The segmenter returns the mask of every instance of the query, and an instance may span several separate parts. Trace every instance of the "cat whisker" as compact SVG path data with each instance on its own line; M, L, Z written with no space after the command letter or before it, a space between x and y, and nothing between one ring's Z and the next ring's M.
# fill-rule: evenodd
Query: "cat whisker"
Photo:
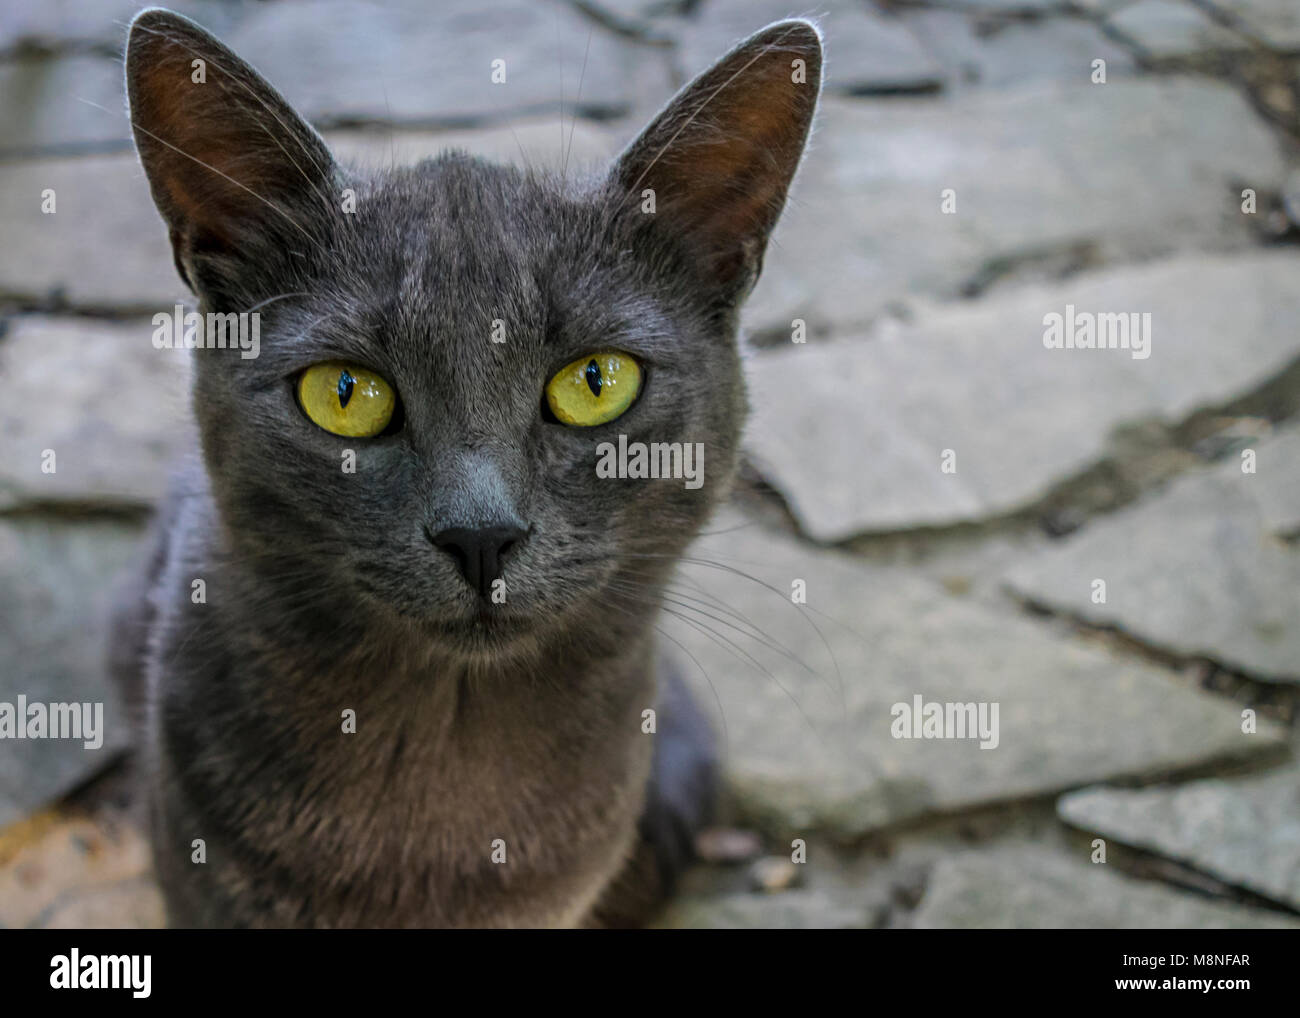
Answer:
M515 130L513 125L508 125L508 127L515 142L521 158L530 176L536 175L536 170L529 159Z
M702 614L716 622L726 625L747 636L800 667L814 677L821 677L819 672L787 647L764 632L758 626L743 615L725 605L709 604L690 593L665 585L663 597L669 595L688 600L674 600L670 603ZM726 614L739 621L743 626L712 614L698 605L704 604Z
M796 697L788 690L772 672L728 638L718 633L707 625L663 605L662 610L669 615L699 631L703 632L720 645L731 651L737 658L746 660L773 682L793 705L811 733L822 742L822 737Z
M299 291L280 294L261 301L249 308L245 309L245 313L252 313L280 300L296 297L312 297L311 293Z
M568 143L564 151L564 158L561 176L562 182L567 176L567 168L572 147L578 116L578 110L582 89L594 28L589 30L578 86L573 105ZM561 142L563 146L563 136Z
M707 671L695 655L681 642L657 624L653 624L656 632L675 645L693 662L708 685L717 708L722 727L723 745L724 755L729 751L729 732L724 705L712 680ZM620 605L616 601L610 600L609 605L630 618L634 623L640 621L637 613Z
M296 219L278 205L254 191L241 182L232 178L218 169L166 141L137 123L133 127L153 140L216 174L232 184L245 191L283 217L323 254L326 254L325 249Z
M559 135L560 151L563 151L564 143L564 72L563 49L560 24L559 7L554 9L555 19L557 58L559 66Z
M781 682L774 673L751 654L724 634L692 617L659 602L661 610L709 636L719 645L727 649L739 660L746 661L770 679L794 705L811 730L820 737L798 700L794 696ZM649 604L656 603L651 599L641 597L638 603ZM634 593L644 593L638 590Z
M328 180L330 176L329 167L321 165L305 143L299 140L260 94L255 90L240 76L229 72L219 64L213 61L210 53L200 53L174 37L170 37L172 42L178 45L197 58L201 58L217 70L227 79L236 83L264 109L286 134L298 140L299 146L312 164L320 179ZM257 124L297 170L321 199L323 204L329 208L334 207L328 197L323 193L308 173L299 165L265 124L258 120ZM169 35L137 23L137 30L162 37ZM179 149L174 149L184 155L188 155ZM202 165L207 165L196 159ZM209 166L215 172L220 172Z
M844 681L842 672L832 646L822 631L804 610L808 605L795 605L784 591L741 569L708 559L689 556L674 557L663 554L647 553L629 553L624 557L653 559L664 558L673 558L683 564L690 564L726 572L750 581L772 592L782 603L798 610L798 614L804 619L817 635L830 658L835 669L836 677L842 703L844 702ZM827 617L814 609L812 613ZM868 642L862 637L864 643Z

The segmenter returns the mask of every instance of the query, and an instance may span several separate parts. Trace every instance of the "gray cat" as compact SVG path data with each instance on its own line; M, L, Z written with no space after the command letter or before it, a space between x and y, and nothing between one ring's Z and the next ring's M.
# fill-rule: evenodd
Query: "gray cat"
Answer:
M709 725L655 653L657 602L678 558L729 488L746 404L736 338L738 308L753 284L809 132L822 76L819 33L804 20L766 27L683 90L608 170L574 181L452 153L406 168L365 175L339 166L318 136L256 72L189 19L153 8L132 22L125 67L135 141L181 275L207 312L260 314L258 356L233 344L194 350L198 449L159 514L152 553L115 623L112 665L139 708L156 863L171 925L237 927L629 925L643 920L668 891L710 809L715 767ZM702 484L595 467L621 437L629 449L663 442L708 452ZM643 733L643 712L654 706L658 732Z

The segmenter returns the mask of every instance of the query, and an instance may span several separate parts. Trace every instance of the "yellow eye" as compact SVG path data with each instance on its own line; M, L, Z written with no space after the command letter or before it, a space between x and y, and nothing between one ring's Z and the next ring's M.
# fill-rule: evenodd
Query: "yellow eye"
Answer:
M590 427L602 424L621 416L635 400L641 386L642 374L639 364L629 355L613 351L602 351L575 360L556 373L547 384L545 392L549 408L559 421L570 426Z
M391 419L395 408L396 398L393 389L383 378L363 368L341 362L321 362L304 371L298 382L298 399L305 413L318 426L334 434L347 437L372 437L383 431Z

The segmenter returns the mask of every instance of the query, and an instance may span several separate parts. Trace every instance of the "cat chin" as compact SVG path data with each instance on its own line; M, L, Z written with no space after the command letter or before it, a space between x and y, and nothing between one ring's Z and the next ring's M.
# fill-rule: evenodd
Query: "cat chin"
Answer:
M427 621L424 626L436 642L440 651L473 663L491 663L517 657L526 657L536 652L538 644L535 628L529 620L518 616L505 617L499 614L484 611L472 617L462 619Z

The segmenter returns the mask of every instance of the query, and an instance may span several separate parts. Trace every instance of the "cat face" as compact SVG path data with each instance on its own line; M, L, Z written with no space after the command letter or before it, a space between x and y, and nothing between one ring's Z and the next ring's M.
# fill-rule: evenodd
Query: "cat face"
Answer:
M413 627L456 654L488 657L589 628L616 631L647 612L653 593L731 482L746 403L735 337L737 308L757 276L764 247L806 140L820 76L820 40L806 22L777 23L747 42L680 94L608 171L573 180L498 166L454 153L401 170L366 176L337 166L322 141L262 79L204 31L176 15L153 10L135 20L128 49L128 84L136 139L156 202L169 227L178 269L208 312L258 312L258 356L222 349L197 349L194 400L206 466L231 558L258 580L269 599L320 619L335 612ZM207 84L189 85L190 62L198 55L208 63Z
M195 396L208 468L234 541L255 551L276 548L271 582L284 556L356 592L358 603L426 622L439 636L478 643L594 609L613 581L639 586L658 576L702 522L733 471L744 400L738 357L724 314L712 314L683 276L672 285L638 259L620 257L621 232L600 245L605 208L594 200L565 197L556 184L458 157L447 157L397 175L357 182L357 217L290 279L243 279L222 307L252 307L282 292L300 292L263 308L259 357L245 360L236 351L204 351ZM336 435L310 420L295 382L316 364L350 365L380 376L395 393L395 416L374 438ZM610 349L638 364L642 381L631 405L616 419L592 427L561 423L547 405L547 383L568 364ZM686 477L598 477L598 447L628 441L703 447L702 485ZM490 527L522 529L482 591L468 581L456 556L436 542L446 530Z

